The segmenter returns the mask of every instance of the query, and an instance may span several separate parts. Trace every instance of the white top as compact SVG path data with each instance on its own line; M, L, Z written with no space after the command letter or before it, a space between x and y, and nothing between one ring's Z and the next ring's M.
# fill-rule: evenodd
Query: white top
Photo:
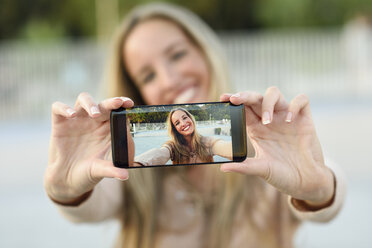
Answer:
M175 175L165 178L164 199L159 212L159 224L161 231L158 235L154 247L200 247L203 230L204 220L201 209L192 205L188 194L184 186L177 176ZM288 201L281 201L281 227L284 231L284 238L288 244L284 247L291 247L294 234L300 221L309 220L307 221L326 222L334 218L340 210L343 204L346 192L346 183L344 175L340 168L330 161L327 161L327 166L333 171L336 180L335 199L331 206L315 211L299 211L291 202L290 197L278 192L275 188L265 183L265 194L273 200L264 206L267 216L265 217L254 215L256 223L264 228L265 224L270 223L270 218L275 218L276 211L273 207L277 200L287 197ZM119 217L123 210L123 182L115 179L103 179L95 188L90 197L84 202L76 207L57 205L57 207L64 217L73 222L97 222ZM243 218L246 214L243 209L239 208L234 225L233 235L229 247L237 248L242 247L272 247L266 244L262 244L262 240L257 237L257 230ZM241 230L249 230L244 232ZM268 238L271 236L267 234Z

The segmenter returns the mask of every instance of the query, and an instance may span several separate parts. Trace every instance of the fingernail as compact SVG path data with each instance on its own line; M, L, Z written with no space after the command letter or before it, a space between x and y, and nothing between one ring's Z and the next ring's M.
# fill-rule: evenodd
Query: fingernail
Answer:
M69 116L72 116L75 112L76 114L76 111L72 109L67 109L66 112L67 112Z
M270 116L269 112L266 111L263 113L262 120L263 125L266 125L270 123L270 121L271 123Z
M91 114L93 115L101 113L100 112L97 106L92 106L91 109Z
M129 178L122 179L122 178L115 177L115 179L117 179L121 181L125 181Z
M289 123L290 121L291 123L292 118L292 114L293 116L292 112L288 112L287 116L285 121Z
M119 97L124 101L132 100L130 98L126 97Z
M240 93L236 93L231 96L232 97L236 97L236 98L240 97Z
M122 97L115 97L112 99L116 100L120 100L123 101Z

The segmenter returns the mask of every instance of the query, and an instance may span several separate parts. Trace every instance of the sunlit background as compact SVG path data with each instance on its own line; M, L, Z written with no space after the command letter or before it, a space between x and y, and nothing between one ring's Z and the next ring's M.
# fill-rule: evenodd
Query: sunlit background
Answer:
M372 0L211 0L207 1L193 0L186 1L175 0L169 1L184 6L195 12L217 31L225 47L234 86L236 90L254 90L263 93L268 86L277 85L288 99L302 92L310 96L313 113L319 137L326 155L342 166L348 178L348 195L343 209L339 216L328 224L305 223L296 236L295 247L372 247L370 224L372 220L372 164L371 160L372 118ZM97 101L103 100L101 80L110 37L115 27L123 16L135 5L150 1L122 0L71 0L59 1L37 0L0 0L0 247L111 247L120 226L115 222L96 224L71 224L60 216L55 208L45 195L42 184L47 158L50 129L50 105L57 100L73 105L78 94L83 91L90 92Z

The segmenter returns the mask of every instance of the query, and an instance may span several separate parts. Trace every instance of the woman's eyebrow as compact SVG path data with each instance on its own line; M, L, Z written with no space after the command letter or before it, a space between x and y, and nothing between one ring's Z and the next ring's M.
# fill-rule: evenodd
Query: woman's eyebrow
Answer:
M178 121L179 123L179 119L177 119L174 121L175 125ZM173 118L172 117L172 119L173 119Z
M186 43L186 41L182 39L178 40L177 40L172 43L165 48L164 53L164 54L168 54L169 53L176 47L180 45L182 45Z
M181 119L178 119L175 121L174 122L175 125L179 123L180 121L179 120ZM181 118L188 117L186 116L188 115L184 114L179 118Z

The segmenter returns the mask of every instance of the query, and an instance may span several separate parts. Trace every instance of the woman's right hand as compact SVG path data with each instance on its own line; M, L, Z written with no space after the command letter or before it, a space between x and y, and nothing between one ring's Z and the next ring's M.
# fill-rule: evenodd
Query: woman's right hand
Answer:
M88 93L82 93L78 96L74 109L61 102L55 102L52 106L52 130L49 151L49 155L48 166L45 173L44 180L44 186L47 193L54 201L67 204L73 202L86 193L91 191L98 182L105 177L117 178L123 180L128 179L128 171L114 166L109 156L111 152L110 117L111 110L123 107L128 108L134 105L131 99L124 97L111 98L103 101L97 105ZM130 156L134 154L134 147L129 144L129 150Z

